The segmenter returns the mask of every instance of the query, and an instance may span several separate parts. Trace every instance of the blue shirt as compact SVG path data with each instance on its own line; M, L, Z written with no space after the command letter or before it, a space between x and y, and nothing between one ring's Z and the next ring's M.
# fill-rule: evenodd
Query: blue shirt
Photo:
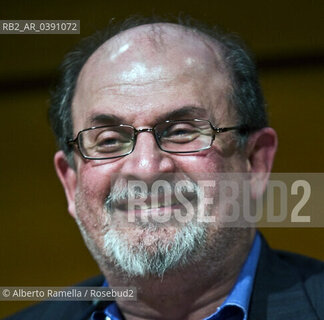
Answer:
M240 273L234 286L224 302L215 312L203 320L247 320L249 306L255 275L260 253L261 245L261 241L259 233L257 232L247 259L241 269ZM124 319L116 304L113 300L103 311L97 311L93 313L90 319L95 320L104 319L109 320L120 320ZM104 286L108 286L108 284L105 280Z

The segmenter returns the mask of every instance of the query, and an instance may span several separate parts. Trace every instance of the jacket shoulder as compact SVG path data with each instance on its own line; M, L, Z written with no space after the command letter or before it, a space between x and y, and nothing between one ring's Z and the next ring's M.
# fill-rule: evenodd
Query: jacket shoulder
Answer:
M321 310L322 319L324 319L324 307L323 303L324 291L324 262L316 259L301 255L293 253L282 251L276 251L278 257L288 265L294 268L300 277L304 287L306 293L315 310Z
M318 260L297 254L283 251L273 250L267 245L266 241L262 237L262 246L254 284L253 292L251 298L249 319L274 319L278 320L291 319L297 320L311 319L315 320L324 319L324 306L323 302L324 290L324 263Z

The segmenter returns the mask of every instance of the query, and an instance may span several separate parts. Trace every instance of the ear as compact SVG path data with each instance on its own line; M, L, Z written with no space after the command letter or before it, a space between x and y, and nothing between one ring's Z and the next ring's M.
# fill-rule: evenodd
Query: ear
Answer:
M251 134L248 140L246 150L248 159L249 171L251 174L251 187L252 197L256 198L260 196L264 193L271 171L274 159L275 154L277 149L277 135L273 128L265 127Z
M68 204L68 210L72 217L76 218L75 205L76 180L76 174L75 169L71 168L63 151L58 151L54 157L54 163L57 174L63 186L67 200Z

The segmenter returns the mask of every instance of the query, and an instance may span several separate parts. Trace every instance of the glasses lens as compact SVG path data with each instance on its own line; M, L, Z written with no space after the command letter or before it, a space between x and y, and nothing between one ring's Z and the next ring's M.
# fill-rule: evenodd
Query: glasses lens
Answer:
M166 151L177 152L192 152L201 150L207 148L211 145L213 134L213 129L208 121L200 120L191 120L189 121L168 121L164 123L159 124L155 127L157 138L162 149Z
M81 152L87 157L99 159L108 158L112 158L124 155L132 151L134 139L134 131L132 127L128 126L109 126L111 127L106 127L90 129L85 131L81 132L79 137L80 141Z

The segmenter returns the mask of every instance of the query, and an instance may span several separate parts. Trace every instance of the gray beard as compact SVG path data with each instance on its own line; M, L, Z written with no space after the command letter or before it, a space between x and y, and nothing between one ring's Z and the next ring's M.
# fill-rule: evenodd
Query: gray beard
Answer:
M121 232L111 228L104 237L104 250L107 255L112 258L115 265L119 269L124 272L129 276L140 276L144 277L150 275L162 277L166 271L198 261L199 253L205 245L206 239L206 227L201 224L196 224L192 221L178 228L173 238L167 241L155 240L153 244L148 247L144 240L136 244L131 244L127 238L127 232ZM142 232L147 232L149 228L147 228Z
M170 221L166 225L154 222L144 222L139 219L130 227L135 228L140 240L133 244L127 237L127 229L122 231L110 228L104 236L104 251L112 259L115 266L129 276L139 276L144 277L150 275L162 277L165 272L174 268L184 266L197 260L199 251L204 247L206 240L207 227L202 223L191 221L184 223L179 223ZM108 213L113 218L115 204L122 200L131 198L142 197L146 198L149 194L142 194L136 190L132 193L128 191L125 187L117 184L112 193L106 198L105 208ZM187 179L185 184L178 188L172 183L173 192L193 192L197 195L199 191L197 184ZM171 238L167 234L171 224L173 227L174 233ZM163 233L166 239L160 239L157 235ZM152 240L145 241L148 237Z
M131 243L127 236L126 229L122 230L110 229L104 233L102 243L99 247L89 234L81 221L77 218L76 220L82 235L88 248L104 274L108 270L118 273L126 278L155 276L162 278L165 272L173 270L180 270L189 266L199 265L199 271L207 274L211 272L215 273L219 272L221 278L226 271L223 267L225 260L236 252L238 256L246 253L249 247L251 236L251 229L247 228L218 228L210 239L207 224L198 224L194 222L190 222L178 228L174 236L166 242L158 239L153 245L148 246L143 242L135 243Z

